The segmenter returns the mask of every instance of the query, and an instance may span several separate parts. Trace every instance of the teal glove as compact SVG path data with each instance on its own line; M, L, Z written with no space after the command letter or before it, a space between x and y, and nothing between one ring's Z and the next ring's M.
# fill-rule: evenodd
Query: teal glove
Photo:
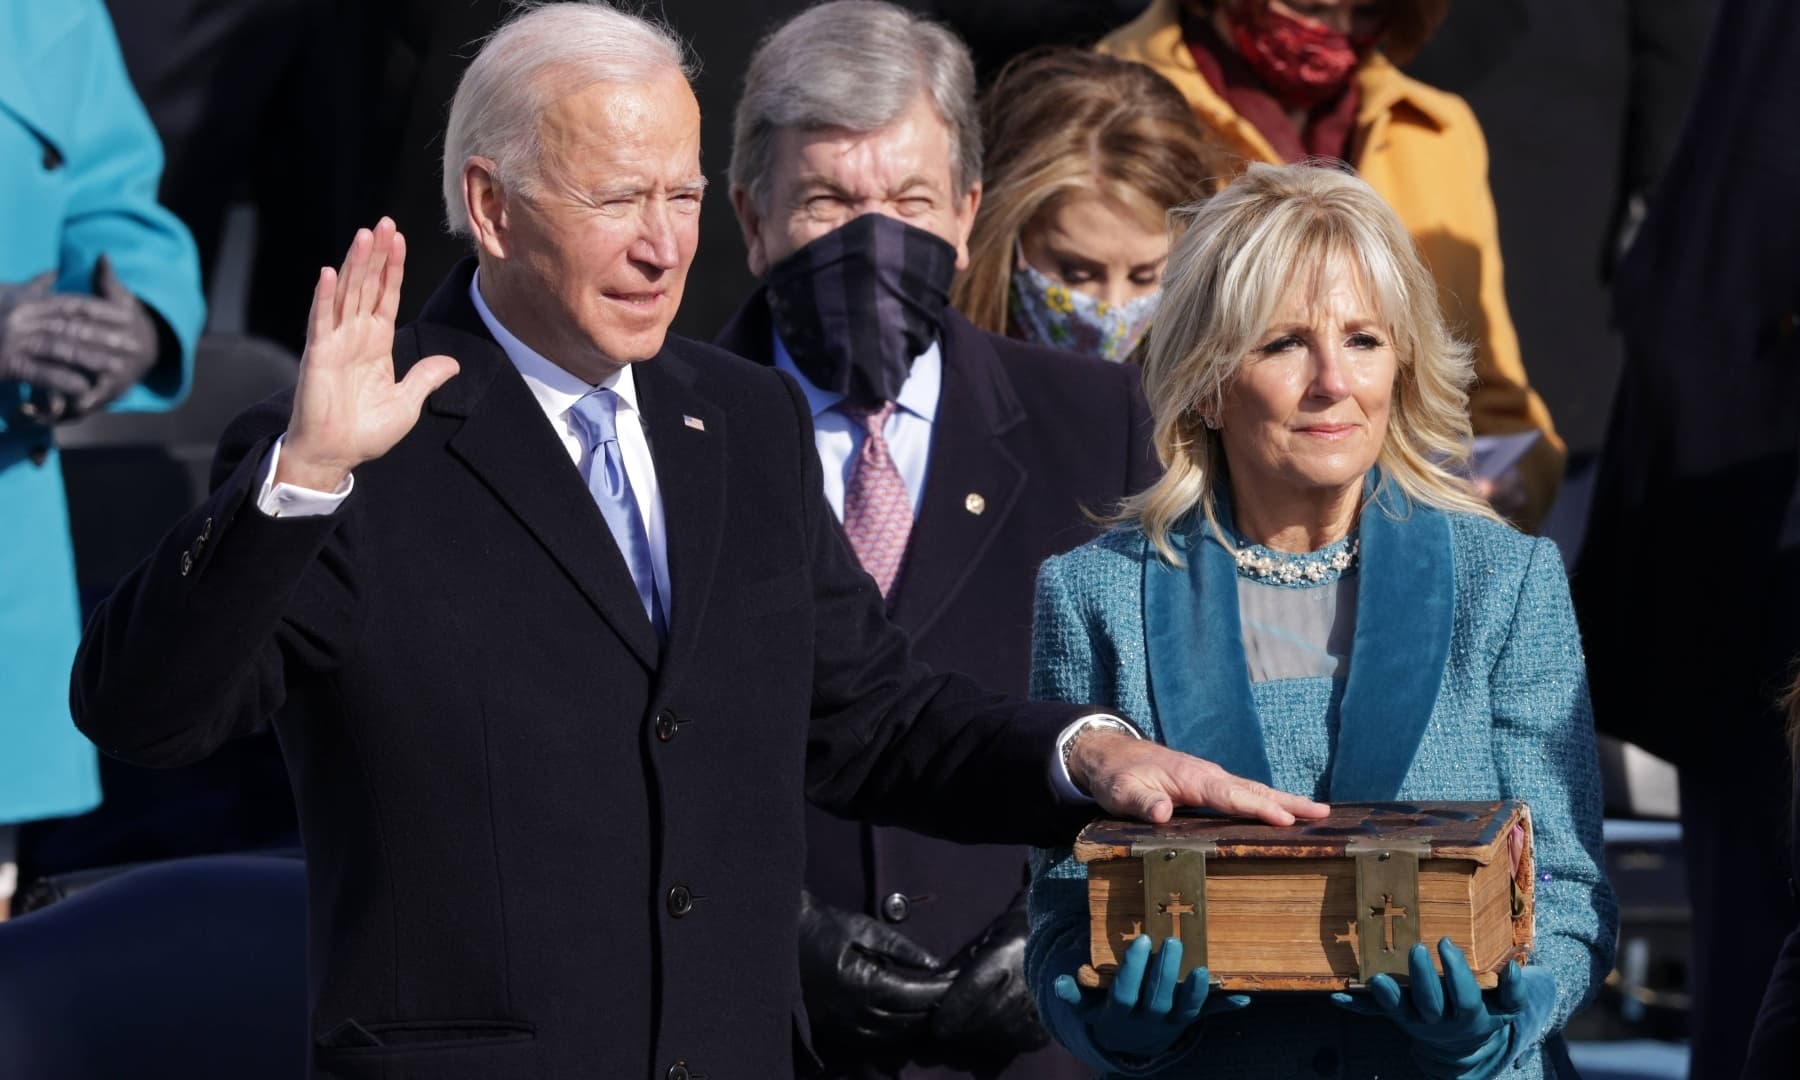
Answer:
M1509 964L1500 979L1494 1008L1490 1008L1461 953L1447 937L1439 940L1438 951L1444 975L1439 979L1424 944L1415 944L1409 954L1410 984L1404 993L1392 977L1381 973L1370 980L1368 1000L1341 993L1331 995L1334 1003L1354 1013L1389 1018L1412 1039L1414 1061L1429 1075L1440 1080L1486 1080L1497 1075L1543 1037L1555 1000L1555 981L1546 969Z
M1095 1047L1106 1053L1149 1059L1167 1052L1201 1017L1244 1008L1251 1001L1247 995L1231 995L1210 999L1207 968L1197 968L1184 980L1178 979L1183 947L1178 938L1166 938L1153 967L1150 963L1152 948L1150 935L1142 935L1132 941L1109 989L1084 992L1070 975L1058 976L1054 986L1056 1006L1067 1010L1084 1024Z

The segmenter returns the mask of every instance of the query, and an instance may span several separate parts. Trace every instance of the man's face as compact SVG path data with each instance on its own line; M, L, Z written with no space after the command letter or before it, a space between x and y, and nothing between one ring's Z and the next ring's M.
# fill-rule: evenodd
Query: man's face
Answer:
M747 245L749 269L759 277L792 252L865 213L882 213L938 236L957 248L957 267L962 270L968 262L967 241L980 197L980 185L958 196L951 166L951 132L924 94L889 125L871 132L856 133L838 129L811 131L784 129L777 133L765 201L761 206L742 188L731 193Z
M476 227L485 255L482 291L513 333L546 357L594 383L608 376L617 365L652 358L659 350L679 304L696 247L704 181L699 164L699 110L685 79L673 71L637 84L595 83L558 98L542 115L539 189L530 195L510 190L489 199L499 212L492 230Z

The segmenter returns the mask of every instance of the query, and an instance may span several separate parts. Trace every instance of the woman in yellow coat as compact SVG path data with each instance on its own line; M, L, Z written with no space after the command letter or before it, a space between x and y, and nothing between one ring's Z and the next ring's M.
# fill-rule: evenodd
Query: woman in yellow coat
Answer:
M1309 156L1342 157L1389 203L1412 234L1438 283L1447 317L1476 348L1477 385L1470 399L1476 435L1500 435L1535 430L1543 436L1490 495L1497 508L1530 530L1542 522L1561 480L1565 452L1543 401L1529 386L1505 298L1495 210L1488 182L1486 140L1464 100L1406 77L1388 57L1411 58L1443 13L1441 0L1154 0L1144 14L1100 41L1099 51L1148 65L1179 87L1201 123L1242 160L1279 163Z

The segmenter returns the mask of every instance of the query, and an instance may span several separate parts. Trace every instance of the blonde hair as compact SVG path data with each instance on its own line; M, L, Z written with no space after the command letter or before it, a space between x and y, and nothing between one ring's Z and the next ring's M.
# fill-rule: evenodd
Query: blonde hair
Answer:
M1009 61L983 99L982 124L987 150L983 198L969 241L969 266L952 283L951 302L976 325L993 333L1007 333L1009 297L1018 241L1028 226L1054 211L1072 194L1090 193L1113 199L1160 228L1169 209L1211 193L1218 177L1234 171L1194 117L1180 91L1149 67L1109 56L1072 49L1039 49Z
M1253 162L1243 175L1209 199L1174 212L1187 227L1171 249L1157 323L1151 330L1144 362L1144 386L1154 422L1153 443L1166 471L1156 485L1125 501L1114 521L1138 524L1167 562L1180 565L1168 534L1180 519L1198 508L1218 534L1215 490L1227 467L1219 432L1205 428L1202 416L1217 416L1246 356L1265 333L1291 289L1340 258L1354 269L1389 334L1398 364L1386 435L1377 460L1385 479L1415 503L1497 519L1467 479L1450 470L1467 456L1471 435L1467 391L1473 381L1472 351L1448 332L1432 278L1399 218L1366 182L1338 168L1315 162L1281 166Z

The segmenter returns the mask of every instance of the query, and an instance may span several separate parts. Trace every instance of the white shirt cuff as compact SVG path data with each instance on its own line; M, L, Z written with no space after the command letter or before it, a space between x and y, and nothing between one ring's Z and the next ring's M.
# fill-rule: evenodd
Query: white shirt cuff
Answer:
M1133 724L1109 713L1092 713L1077 719L1064 728L1057 738L1051 764L1050 775L1052 787L1062 799L1079 804L1093 804L1095 800L1076 786L1069 774L1066 763L1065 750L1068 742L1095 719L1113 720L1122 725L1121 732L1128 732L1138 738L1144 737Z
M274 479L285 438L285 433L272 445L260 470L256 505L263 514L272 517L284 518L328 515L334 513L353 489L354 475L347 475L335 491L327 493L287 483L275 483Z

